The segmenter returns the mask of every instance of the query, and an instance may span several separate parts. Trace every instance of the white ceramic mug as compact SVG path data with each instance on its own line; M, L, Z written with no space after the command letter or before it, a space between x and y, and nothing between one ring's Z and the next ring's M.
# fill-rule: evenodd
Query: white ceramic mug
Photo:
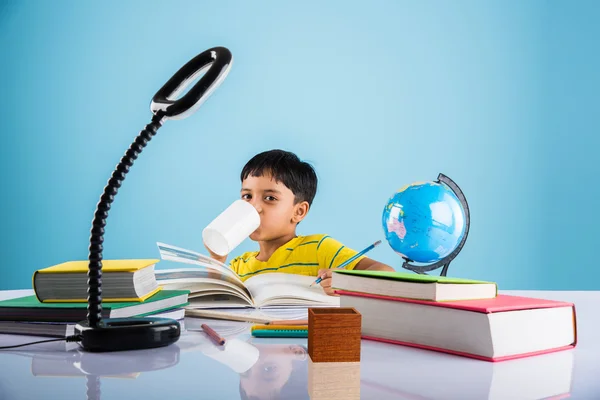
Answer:
M249 203L241 199L234 201L234 202L220 214L203 230L202 235L204 243L212 252L223 257L228 254L259 227L260 223L260 217L256 209Z

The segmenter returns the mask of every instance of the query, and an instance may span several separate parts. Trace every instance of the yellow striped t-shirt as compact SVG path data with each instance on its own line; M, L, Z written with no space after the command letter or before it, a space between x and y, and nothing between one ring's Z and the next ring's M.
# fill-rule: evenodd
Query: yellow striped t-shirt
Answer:
M322 235L297 236L280 247L272 254L268 261L260 261L256 259L258 252L247 252L231 260L230 265L243 281L258 274L272 272L279 272L313 276L317 276L318 270L334 268L356 255L357 251L343 245L328 235ZM348 264L344 269L353 269L364 256L360 256Z

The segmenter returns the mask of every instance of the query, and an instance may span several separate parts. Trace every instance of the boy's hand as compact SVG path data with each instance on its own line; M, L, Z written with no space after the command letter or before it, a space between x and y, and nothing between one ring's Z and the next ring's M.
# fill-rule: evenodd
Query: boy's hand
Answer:
M223 256L218 255L212 252L208 246L204 243L203 243L211 258L212 258L224 264L227 258L227 255Z
M332 278L332 270L330 269L320 269L318 272L317 277L321 277L322 279L320 283L320 284L325 292L327 294L331 296L338 296L340 295L334 293L333 289L331 288Z

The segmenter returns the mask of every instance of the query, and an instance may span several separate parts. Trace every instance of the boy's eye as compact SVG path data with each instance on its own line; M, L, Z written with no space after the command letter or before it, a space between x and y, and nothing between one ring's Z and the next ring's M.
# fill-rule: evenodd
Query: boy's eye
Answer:
M267 196L264 198L268 201L275 201L276 199L275 197L271 196Z
M249 194L242 194L241 198L245 200L247 200L251 199L251 195Z

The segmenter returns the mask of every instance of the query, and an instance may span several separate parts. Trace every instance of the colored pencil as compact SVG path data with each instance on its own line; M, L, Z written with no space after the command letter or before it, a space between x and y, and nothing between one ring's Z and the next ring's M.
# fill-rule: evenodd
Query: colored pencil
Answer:
M202 324L201 326L205 333L207 333L210 338L216 343L220 345L224 345L225 343L225 339L223 338L215 331L207 325L206 324Z
M256 330L272 330L270 331L277 330L308 330L308 325L298 325L294 326L286 325L271 325L257 324L259 325L254 325L251 327L251 331Z
M288 326L301 325L308 325L308 320L274 320L276 321L271 321L265 324L268 325L284 325Z

